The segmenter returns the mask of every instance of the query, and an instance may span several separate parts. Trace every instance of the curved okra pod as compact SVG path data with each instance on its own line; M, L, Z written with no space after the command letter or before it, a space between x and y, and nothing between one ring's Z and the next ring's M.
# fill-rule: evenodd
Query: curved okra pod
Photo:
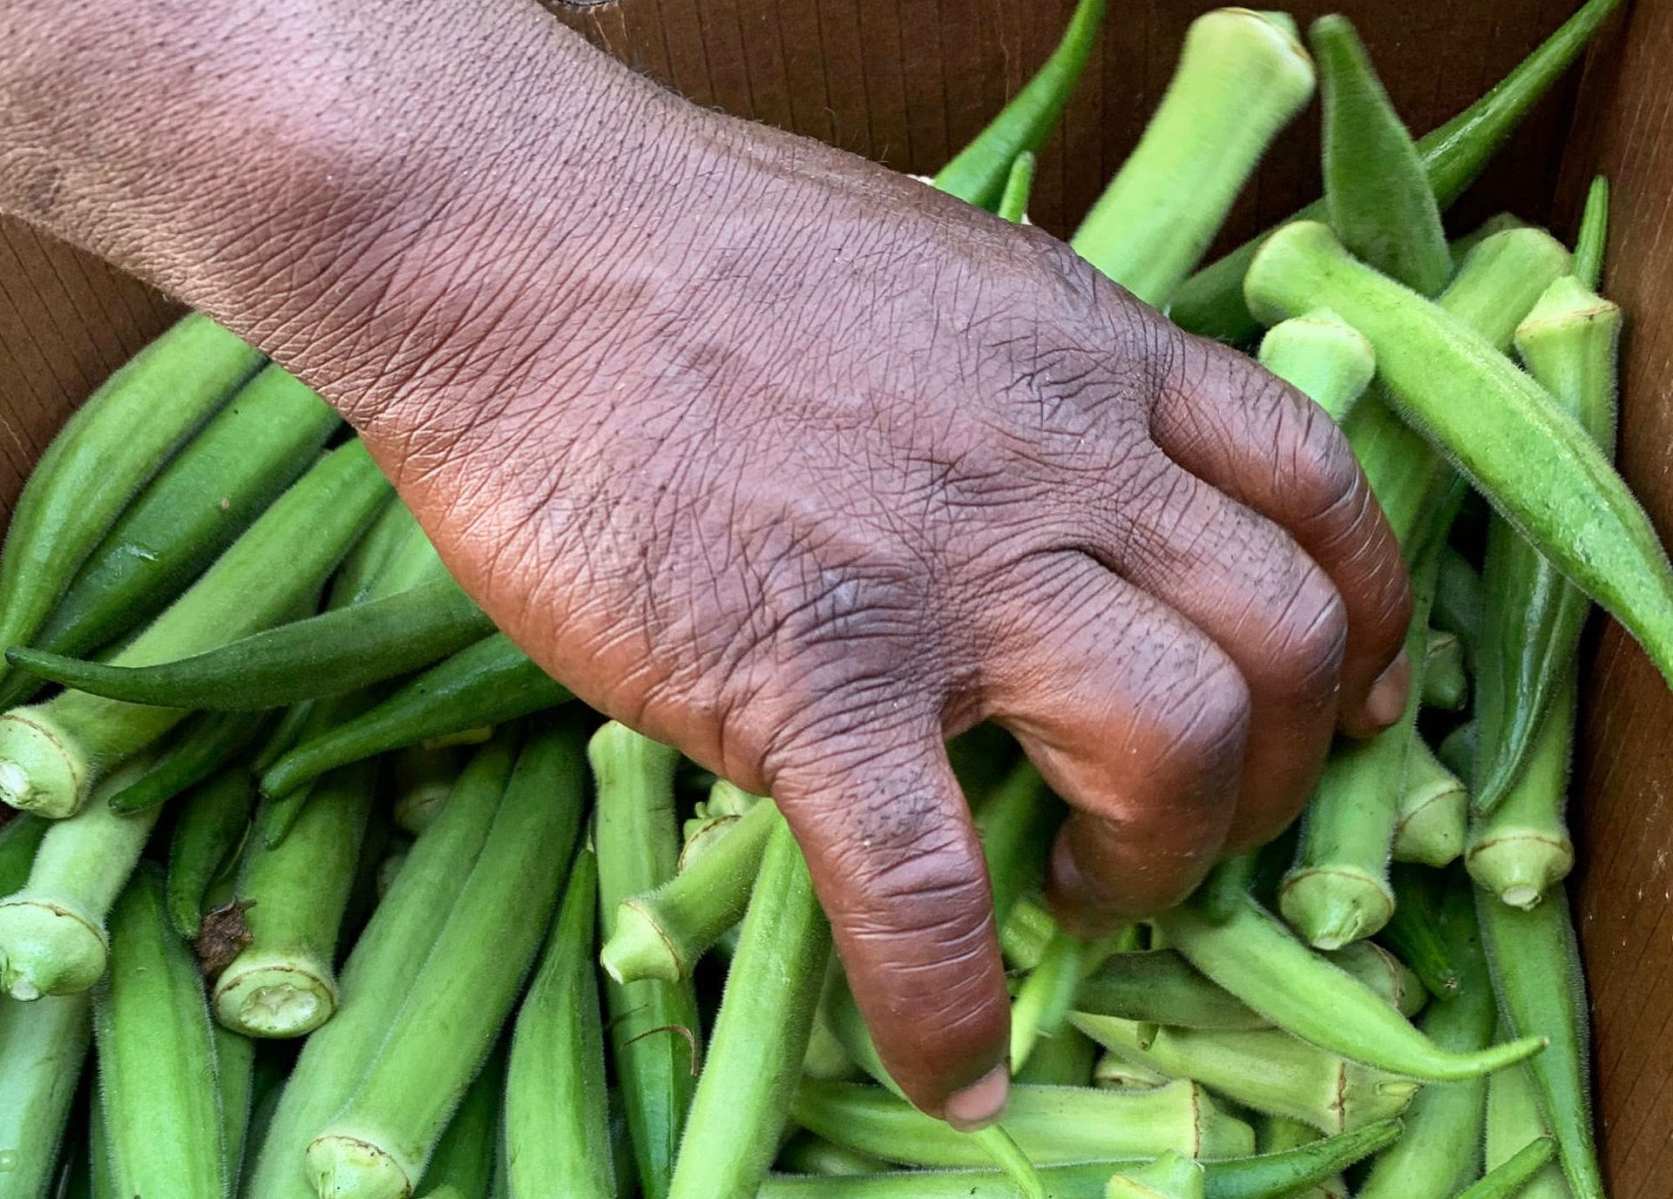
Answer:
M670 879L652 891L623 900L616 910L614 925L598 956L606 971L618 984L651 978L674 982L689 978L699 958L743 917L771 838L784 821L771 801L756 804L743 817L727 818L733 823L706 852L699 854Z
M247 838L254 786L245 771L232 768L197 788L181 807L177 814L170 844L165 892L168 911L176 931L186 940L194 940L200 931L206 896L212 882Z
M1484 599L1480 574L1456 549L1449 546L1443 550L1438 574L1436 595L1431 615L1433 627L1453 634L1458 638L1466 670L1473 669L1483 621Z
M240 388L142 491L92 553L38 634L23 644L60 654L80 655L105 645L155 616L221 553L266 507L308 467L341 420L317 394L277 366L268 366ZM24 697L36 684L14 676L0 690L0 708Z
M1257 1149L1262 1154L1273 1154L1315 1143L1322 1135L1315 1129L1301 1122L1278 1116L1266 1116L1256 1123ZM1314 1184L1305 1189L1285 1193L1282 1199L1350 1199L1346 1181L1339 1175Z
M223 1199L229 1189L215 1043L198 964L166 919L160 873L148 865L138 870L111 914L111 978L95 997L94 1025L100 1078L99 1095L114 1194L127 1196L166 1195L187 1199Z
M259 712L203 714L190 719L182 725L170 744L157 757L147 771L121 790L112 794L108 801L114 811L125 815L143 811L166 802L212 776L251 744L266 724L266 714Z
M1072 1007L1079 1012L1146 1022L1207 1029L1250 1029L1270 1027L1270 1022L1201 974L1174 949L1163 949L1112 954L1094 971L1081 980Z
M112 659L115 665L145 665L234 639L284 619L319 586L364 527L394 494L362 444L355 440L330 453L294 484L178 599ZM105 770L151 744L186 717L184 710L135 705L67 691L44 703L0 714L0 798L17 806L60 817L79 810L93 781Z
M1539 1112L1529 1071L1526 1066L1500 1072L1489 1080L1484 1148L1486 1169L1493 1174L1519 1156L1531 1144L1544 1141L1552 1145L1551 1160L1525 1179L1520 1194L1520 1199L1567 1199L1570 1193L1560 1166L1555 1160L1555 1145Z
M806 1132L799 1132L790 1138L780 1152L775 1164L780 1169L794 1173L827 1176L859 1176L886 1173L892 1168L887 1161L839 1146Z
M495 1171L495 1140L499 1118L501 1094L505 1084L503 1053L496 1052L471 1084L449 1123L425 1172L422 1191L423 1199L475 1199L489 1195ZM564 1179L565 1193L580 1199L591 1199L578 1185L575 1159L571 1159L567 1169L547 1176ZM551 1136L549 1127L542 1135Z
M1200 16L1188 29L1174 77L1139 142L1071 239L1072 247L1098 270L1147 303L1162 306L1205 254L1237 195L1271 141L1312 96L1315 72L1304 48L1280 25L1249 9L1224 8Z
M437 916L457 907L494 823L515 757L516 742L506 734L480 750L465 768L438 820L416 842L385 900L378 905L339 974L341 1001L334 1018L307 1038L287 1084L281 1088L265 1132L250 1142L261 1147L246 1192L262 1199L312 1199L314 1193L304 1169L304 1155L309 1142L348 1101L410 993L443 928Z
M1464 851L1468 825L1469 796L1463 782L1439 761L1422 735L1414 735L1407 755L1406 774L1398 804L1392 849L1394 861L1419 863L1435 868L1446 866Z
M132 703L215 711L256 711L352 690L427 667L494 632L493 624L455 582L446 579L275 627L186 658L140 666L107 664L23 648L8 651L8 659L16 667L79 691Z
M1016 224L1027 223L1026 212L1036 173L1036 157L1033 151L1025 150L1017 155L1010 168L1003 193L995 213L1002 219Z
M1026 151L1037 151L1055 127L1095 46L1108 0L1080 0L1058 46L1033 78L1014 96L986 128L935 176L933 183L939 189L992 212L1000 202L1017 157Z
M787 825L780 823L773 828L728 974L725 992L713 1029L711 1046L691 1104L687 1128L669 1190L670 1199L751 1199L770 1166L782 1134L788 1100L795 1089L824 982L832 938L800 850Z
M203 316L191 313L158 337L102 384L61 429L32 471L14 510L0 558L0 648L29 643L34 638L84 563L136 494L189 436L225 403L264 360L260 352Z
M1418 151L1395 111L1351 22L1339 14L1317 19L1309 30L1309 43L1319 67L1324 116L1323 165L1326 210L1331 228L1356 257L1428 297L1439 293L1452 273L1452 261L1438 206Z
M1072 1025L1064 1024L1053 1035L1042 1037L1024 1066L1013 1068L1013 1080L1020 1084L1085 1087L1093 1085L1094 1066L1099 1055L1098 1046Z
M652 978L623 984L606 980L605 995L612 1059L621 1087L641 1192L649 1199L667 1199L698 1068L700 1027L694 990L689 980L674 983ZM606 942L613 936L622 901L658 888L675 875L678 837L675 829L673 776L679 753L612 721L595 732L587 749L596 783L594 843L598 861L602 934Z
M1015 766L973 812L973 819L981 839L993 897L996 928L1005 928L1019 901L1042 882L1052 837L1063 818L1064 806L1051 793L1033 765L1025 761Z
M1462 641L1453 633L1432 629L1428 630L1422 702L1425 707L1454 712L1462 711L1468 703L1468 677L1465 667Z
M8 895L24 886L40 843L54 822L27 813L19 814L0 826L0 895Z
M1449 207L1468 187L1533 106L1570 67L1609 16L1620 6L1620 0L1590 0L1510 73L1470 107L1416 142L1433 192L1441 209ZM1254 238L1192 276L1177 291L1170 306L1169 316L1188 331L1234 343L1252 340L1260 329L1245 300L1244 281L1253 259L1273 233L1289 220ZM1323 220L1326 214L1322 199L1298 212L1290 220Z
M1516 909L1479 890L1476 897L1477 916L1501 1016L1512 1035L1543 1037L1550 1047L1528 1063L1539 1110L1558 1145L1559 1158L1574 1199L1603 1199L1605 1192L1593 1142L1589 1079L1589 1022L1578 948L1565 892L1560 885L1532 910Z
M64 995L87 990L105 974L109 945L104 926L106 916L134 870L156 819L156 811L132 817L119 816L99 801L68 820L54 821L36 849L26 884L0 901L0 991L18 1000L34 1000L43 995ZM136 766L114 775L109 785L121 786Z
M321 1199L404 1199L414 1191L454 1109L486 1059L538 951L563 884L552 864L573 861L584 804L584 760L578 736L545 728L532 734L519 755L488 837L425 962L412 979L405 1001L346 1103L306 1147L307 1173ZM438 1041L433 1034L440 1027L450 1034Z
M1117 1172L1106 1186L1105 1199L1204 1199L1206 1191L1205 1171L1202 1164L1175 1151L1168 1151L1149 1164Z
M598 882L596 857L585 847L576 857L542 960L516 1018L507 1069L502 1134L506 1199L538 1199L549 1191L553 1179L564 1178L565 1193L577 1199L614 1199L618 1191L609 1143L603 1024L592 950L596 927Z
M1528 908L1538 904L1548 889L1567 876L1576 857L1564 817L1576 718L1578 684L1571 671L1570 677L1558 684L1558 694L1548 706L1525 763L1502 801L1489 813L1478 815L1472 824L1465 860L1470 876L1483 888L1511 906Z
M1478 766L1475 807L1489 812L1501 801L1530 756L1536 732L1564 678L1573 671L1580 634L1591 607L1588 597L1562 577L1548 559L1503 519L1490 524L1484 575L1487 610L1494 614L1483 627L1479 652L1478 715L1481 755ZM1617 350L1622 320L1620 309L1587 289L1570 275L1554 282L1517 330L1516 345L1531 376L1548 390L1548 398L1580 422L1605 456L1613 456L1615 443Z
M1610 186L1606 177L1600 175L1594 178L1589 188L1582 215L1574 253L1574 276L1583 287L1594 291L1600 287L1610 223Z
M1395 914L1380 935L1401 960L1409 964L1431 994L1439 999L1456 994L1461 985L1461 970L1452 952L1438 934L1442 876L1434 871L1409 864L1395 863L1391 869L1391 879L1396 900Z
M1277 320L1325 302L1362 331L1377 351L1379 376L1396 406L1561 570L1614 614L1643 645L1667 678L1673 678L1673 569L1644 510L1580 423L1554 404L1548 392L1460 319L1352 259L1323 225L1305 222L1289 226L1270 239L1249 271L1248 292L1255 310Z
M1341 423L1371 384L1375 374L1375 357L1370 345L1359 332L1328 310L1316 310L1275 324L1263 337L1258 354L1261 364L1312 399L1335 420Z
M1458 1193L1457 1199L1534 1199L1528 1186L1554 1159L1556 1152L1555 1142L1550 1137L1541 1137L1530 1142L1510 1158L1490 1170L1479 1180Z
M1155 1088L1122 1090L1076 1087L1013 1085L1002 1124L1023 1152L1039 1166L1111 1156L1141 1158L1172 1150L1203 1158L1237 1157L1253 1152L1253 1132L1246 1123L1222 1111L1200 1085L1180 1079ZM988 1156L974 1139L925 1114L880 1086L803 1080L789 1103L794 1122L841 1146L902 1164L933 1167L988 1165Z
M301 741L262 773L261 790L269 796L287 796L325 772L348 763L466 729L498 724L560 705L571 698L569 691L539 668L503 634L493 634L456 653L406 683L375 706L325 732Z
M1187 903L1156 920L1170 941L1199 970L1286 1031L1318 1047L1394 1073L1429 1081L1456 1081L1490 1073L1540 1052L1545 1038L1539 1036L1463 1053L1433 1044L1361 981L1316 955L1250 899L1226 919L1210 920L1195 903Z
M1398 1121L1386 1120L1279 1153L1203 1162L1205 1199L1275 1199L1333 1176L1398 1138L1401 1130ZM759 1199L1015 1199L1017 1189L1001 1170L910 1171L847 1178L769 1176L758 1193ZM1053 1199L1105 1199L1105 1188L1113 1172L1145 1166L1145 1161L1101 1160L1041 1168L1040 1173Z
M27 1005L6 1001L6 1010L0 1016L0 1095L0 1192L0 1199L42 1199L48 1192L91 1036L91 996L84 994L44 998Z
M250 941L216 979L212 999L214 1014L221 1025L250 1037L283 1038L303 1036L329 1020L339 998L333 966L336 946L372 804L376 774L369 764L361 763L326 776L306 800L295 826L278 846L255 843L246 854L235 894L244 905Z
M1048 943L1040 961L1023 979L1014 996L1011 1015L1010 1064L1013 1071L1026 1064L1040 1037L1050 1037L1061 1029L1085 973L1095 962L1092 948L1083 940L1059 929Z
M1404 1016L1413 1017L1425 1007L1429 996L1415 972L1391 952L1369 941L1360 941L1323 955L1331 963L1366 985L1386 1003Z
M212 1031L215 1048L216 1081L222 1124L222 1141L229 1192L236 1195L247 1144L253 1105L255 1047L253 1041L217 1025Z

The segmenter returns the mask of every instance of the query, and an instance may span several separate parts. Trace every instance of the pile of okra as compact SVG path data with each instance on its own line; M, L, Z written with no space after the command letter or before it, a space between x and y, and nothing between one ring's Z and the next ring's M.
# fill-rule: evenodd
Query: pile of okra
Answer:
M1591 0L1472 108L1414 142L1348 22L1225 8L1196 20L1150 127L1072 241L1086 260L1190 330L1245 347L1341 423L1400 539L1418 598L1407 641L1415 681L1404 717L1372 740L1337 745L1301 823L1273 845L1221 865L1182 907L1090 942L1059 929L1038 892L1061 805L1003 733L980 727L949 746L981 831L1013 994L1011 1103L996 1127L964 1134L911 1108L882 1067L844 980L800 852L773 802L706 775L668 748L585 710L506 639L459 588L362 446L308 387L203 315L188 315L120 370L72 418L28 479L0 556L0 992L0 1199L358 1199L534 1197L1229 1199L1601 1198L1589 1107L1585 993L1563 881L1575 856L1564 822L1580 631L1595 600L1673 671L1673 571L1645 515L1612 467L1619 308L1600 295L1609 192L1594 185L1572 248L1510 214L1449 236L1441 216L1616 6ZM1105 0L1082 0L1055 54L933 185L1013 221L1023 219L1034 162L1097 38ZM1325 198L1259 239L1199 270L1229 207L1271 141L1318 89L1322 98Z

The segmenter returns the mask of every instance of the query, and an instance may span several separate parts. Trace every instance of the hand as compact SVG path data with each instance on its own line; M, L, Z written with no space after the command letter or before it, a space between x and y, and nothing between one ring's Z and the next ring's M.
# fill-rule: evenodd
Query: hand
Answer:
M1410 606L1397 548L1343 439L1319 410L1233 351L1189 338L1039 232L1014 228L849 156L688 107L605 62L523 6L489 7L480 28L377 18L372 6L316 0L204 40L216 77L194 75L190 51L159 81L86 65L120 52L125 3L0 77L0 158L24 165L0 194L10 208L120 259L240 328L336 401L360 430L465 585L532 655L587 702L781 805L803 846L856 995L890 1071L915 1103L967 1126L992 1118L1002 1100L1008 1007L980 848L942 747L945 738L987 718L1005 725L1075 812L1052 858L1051 898L1070 919L1150 912L1180 900L1219 856L1269 839L1297 814L1337 726L1363 734L1395 719L1405 692L1399 648ZM161 92L160 110L139 121L103 112L100 81L120 74L123 94ZM303 76L289 90L264 76L279 61Z

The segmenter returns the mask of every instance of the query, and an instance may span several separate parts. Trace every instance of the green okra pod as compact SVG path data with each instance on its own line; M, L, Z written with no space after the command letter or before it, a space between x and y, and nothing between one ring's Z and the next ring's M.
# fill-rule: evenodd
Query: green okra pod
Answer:
M1277 1153L1315 1143L1322 1135L1315 1129L1301 1122L1278 1116L1265 1116L1256 1123L1257 1147L1261 1154ZM1282 1199L1349 1199L1350 1192L1344 1179L1339 1175L1286 1194Z
M429 749L409 745L393 754L393 776L394 790L393 819L398 828L414 836L421 834L437 816L458 775L463 760L455 748Z
M612 1058L621 1085L640 1189L647 1199L666 1199L698 1069L700 1028L694 991L689 980L673 983L655 978L620 984L608 979L604 987ZM599 900L604 940L612 938L623 900L655 889L674 876L677 856L673 779L678 753L612 721L593 735L588 751L597 787L594 841L599 867Z
M212 999L215 1016L223 1026L250 1037L283 1038L304 1036L330 1019L339 998L334 966L336 947L373 800L376 776L370 764L360 763L325 776L304 803L296 824L278 846L256 843L245 856L235 895L244 905L250 940L216 979Z
M1635 635L1668 678L1673 678L1673 570L1646 513L1581 424L1554 404L1549 393L1459 318L1352 259L1323 225L1303 221L1274 234L1252 265L1247 283L1250 298L1258 312L1277 320L1326 302L1365 334L1377 351L1379 376L1403 417L1413 422L1555 565L1608 609Z
M1391 1007L1408 1017L1415 1016L1427 1003L1428 995L1421 981L1413 970L1391 952L1370 941L1359 941L1323 955L1327 960L1365 985Z
M1488 238L1500 232L1527 227L1530 223L1509 212L1501 212L1488 218L1469 232L1453 240L1449 245L1455 269L1463 264L1475 247Z
M25 813L16 815L0 826L0 895L8 895L24 886L40 843L54 822Z
M308 467L341 420L318 395L277 366L267 366L239 389L143 490L96 547L40 631L23 644L61 654L83 655L134 629L156 615L226 548L266 507ZM0 687L0 708L24 697L37 684L15 676Z
M260 780L262 792L270 796L287 796L330 769L465 729L495 725L563 704L571 698L570 692L543 672L503 634L493 634L456 653L408 681L389 696L362 713L296 745L264 771Z
M781 1150L775 1165L780 1170L793 1173L827 1176L859 1176L885 1173L893 1168L888 1162L832 1143L804 1131L793 1135Z
M94 1022L100 1083L99 1093L114 1194L126 1196L166 1195L180 1199L223 1199L229 1189L215 1043L198 964L166 919L161 874L147 864L136 872L111 914L111 977L95 996Z
M1270 1022L1204 976L1173 948L1113 954L1081 981L1072 1004L1076 1011L1141 1021L1207 1029L1249 1029L1270 1027Z
M0 1123L0 1199L42 1199L49 1194L59 1151L91 1038L91 996L87 994L43 998L28 1005L0 999Z
M229 1194L236 1194L242 1171L253 1106L255 1045L252 1040L217 1025L212 1031L215 1048L216 1081L222 1124L222 1141Z
M1419 863L1435 868L1446 866L1463 853L1468 829L1469 796L1463 782L1437 758L1421 735L1414 736L1407 756L1406 773L1397 808L1392 851L1394 861Z
M99 801L71 818L53 822L35 851L27 880L20 889L0 900L0 990L18 1000L35 1000L41 996L71 994L87 990L104 975L110 946L103 923L133 871L155 822L156 812L124 818ZM138 763L113 775L107 786L122 786L139 767Z
M165 803L215 774L252 744L266 723L266 714L258 712L204 713L187 720L147 771L121 790L112 794L108 801L114 810L123 814L132 814Z
M1464 111L1418 140L1417 145L1437 203L1444 210L1469 186L1533 106L1572 65L1601 26L1620 5L1620 0L1590 0L1494 87ZM1248 342L1260 329L1245 300L1244 281L1251 262L1273 232L1291 222L1287 221L1249 241L1197 273L1178 289L1169 308L1171 318L1189 331L1233 343ZM1299 211L1291 220L1321 220L1326 216L1322 199Z
M1468 703L1469 687L1462 642L1456 635L1431 628L1428 632L1423 683L1422 702L1424 707L1453 712L1462 711Z
M1552 1147L1551 1159L1523 1181L1520 1199L1568 1199L1570 1193L1560 1166L1555 1160L1555 1144L1540 1114L1529 1069L1524 1066L1500 1072L1489 1080L1484 1148L1485 1165L1490 1174L1507 1165L1531 1144L1546 1140Z
M1600 286L1610 226L1610 186L1607 179L1601 175L1594 178L1588 190L1574 252L1574 274L1579 283L1587 289L1595 291Z
M1539 1110L1557 1143L1562 1170L1575 1199L1603 1199L1605 1191L1593 1141L1589 1079L1589 1022L1578 948L1565 891L1558 885L1531 911L1515 908L1486 893L1476 892L1477 917L1501 1017L1513 1036L1538 1036L1549 1041L1548 1048L1528 1063Z
M504 1099L502 1168L507 1199L536 1199L548 1193L553 1179L564 1178L565 1193L577 1199L614 1199L618 1191L609 1140L604 1039L599 991L592 951L596 927L598 880L596 857L585 847L577 855L540 966L521 1005L512 1036Z
M1525 1035L1523 1040L1465 1052L1434 1045L1366 985L1333 964L1318 957L1251 899L1229 917L1211 920L1199 904L1189 902L1157 919L1170 941L1198 969L1286 1031L1318 1047L1397 1074L1430 1081L1455 1081L1487 1074L1536 1054L1543 1046L1543 1037Z
M15 507L0 558L0 648L29 643L34 638L84 563L135 495L191 434L221 407L262 362L262 354L200 314L183 317L116 372L73 415L39 459Z
M784 821L771 801L756 804L742 817L729 818L733 823L708 850L688 862L684 854L680 871L653 891L623 900L616 910L614 925L600 953L601 964L618 984L651 977L673 983L688 978L700 957L742 919L771 837Z
M505 1081L503 1054L496 1051L472 1083L450 1121L423 1176L420 1192L424 1199L477 1199L488 1195L495 1171L495 1138L500 1116L500 1100ZM565 1194L587 1199L586 1193L578 1188L573 1160L565 1170L547 1176L564 1180Z
M1453 954L1438 934L1442 876L1433 870L1396 862L1391 869L1391 879L1396 902L1395 914L1380 935L1402 961L1408 963L1432 995L1440 999L1455 994L1461 987L1461 970Z
M1556 1149L1555 1143L1550 1137L1541 1137L1527 1144L1509 1159L1488 1171L1482 1178L1458 1193L1456 1199L1515 1199L1518 1195L1524 1199L1532 1199L1527 1185L1554 1160Z
M1013 1080L1022 1084L1085 1087L1092 1086L1098 1046L1072 1025L1065 1024L1049 1036L1042 1036L1028 1060L1020 1067L1013 1067Z
M1354 256L1428 297L1439 293L1452 273L1452 261L1438 205L1419 153L1387 95L1351 22L1339 14L1319 18L1309 30L1309 43L1319 67L1324 116L1323 163L1325 206L1330 225Z
M708 1054L691 1103L688 1123L669 1191L671 1199L752 1199L773 1160L787 1114L787 1100L794 1093L823 985L831 946L830 931L801 853L787 824L773 828L740 934Z
M198 934L210 885L247 838L254 786L245 771L230 769L198 787L183 804L176 818L169 850L165 895L169 914L176 931L186 940L194 940Z
M1011 1015L1010 1063L1013 1070L1025 1065L1040 1037L1052 1035L1062 1028L1065 1016L1073 1004L1083 976L1094 963L1093 951L1083 940L1059 929L1048 943L1040 961L1024 978L1014 997Z
M140 666L107 664L28 649L8 650L8 658L16 667L80 691L133 703L216 711L256 711L352 690L427 667L493 633L494 625L455 583L446 579L275 627L186 658Z
M1036 157L1033 152L1025 150L1017 155L1011 166L996 213L1000 218L1013 223L1027 223L1026 211L1036 172Z
M1375 357L1370 345L1359 332L1328 310L1317 310L1275 324L1262 339L1258 357L1262 365L1303 392L1337 421L1342 422L1371 384L1375 374Z
M1202 1164L1175 1151L1168 1151L1146 1165L1119 1170L1106 1185L1105 1199L1203 1199L1206 1192L1205 1170Z
M362 444L354 440L326 456L274 502L186 592L111 659L116 665L146 665L230 640L282 620L318 587L365 526L394 494ZM182 709L136 706L68 690L46 702L0 714L0 797L14 805L61 817L79 810L92 783L107 770L155 741L186 717Z
M1004 929L1020 899L1036 888L1043 879L1052 836L1064 817L1064 805L1051 794L1034 766L1025 761L1017 764L974 810L973 819L981 839L994 902L996 927Z
M1470 875L1480 886L1507 904L1525 909L1533 906L1571 871L1576 856L1564 817L1575 730L1578 684L1571 671L1545 712L1525 763L1504 797L1492 811L1478 815L1472 823L1465 860Z
M1280 1153L1203 1162L1205 1199L1275 1199L1334 1175L1395 1140L1401 1131L1397 1121L1385 1120ZM761 1199L1016 1199L1016 1187L1001 1170L906 1171L847 1178L770 1176L758 1192ZM1053 1199L1105 1199L1105 1189L1112 1173L1147 1166L1147 1160L1101 1160L1045 1167L1039 1171Z
M519 755L487 839L388 1033L366 1064L364 1073L344 1104L306 1147L307 1173L321 1199L405 1199L416 1187L455 1107L488 1056L542 942L563 882L553 864L573 861L584 804L584 759L579 737L553 728L533 731ZM439 1027L450 1034L438 1041L432 1034Z
M986 128L933 178L936 188L991 211L999 205L1019 154L1038 150L1055 127L1095 47L1108 0L1080 0L1058 46L1034 77L1014 96Z
M457 906L494 823L515 757L516 741L507 733L477 752L461 774L437 821L415 842L406 863L384 901L378 905L339 974L340 1002L334 1018L307 1038L288 1082L279 1093L264 1135L251 1139L260 1148L246 1192L254 1199L312 1199L315 1194L304 1168L306 1146L350 1097L407 999L444 926L438 916Z
M1180 1079L1151 1089L1119 1090L1077 1087L1013 1085L1002 1124L1028 1158L1041 1167L1100 1156L1141 1158L1172 1150L1207 1158L1237 1157L1253 1153L1253 1132L1246 1123L1222 1111L1200 1085ZM974 1139L921 1112L880 1086L804 1080L789 1104L794 1122L837 1144L902 1164L935 1167L987 1165L987 1154Z
M1139 142L1071 239L1072 247L1097 269L1147 303L1162 306L1205 254L1234 200L1271 141L1313 95L1314 71L1304 48L1280 25L1248 9L1224 8L1202 15L1188 29L1174 77Z
M1494 615L1483 627L1479 653L1478 714L1480 745L1475 804L1479 811L1490 811L1501 801L1530 757L1536 732L1566 676L1573 671L1581 630L1590 611L1590 599L1561 575L1551 561L1504 519L1491 522L1483 574L1487 609ZM1576 419L1606 457L1613 457L1615 443L1617 350L1623 318L1619 308L1587 289L1572 275L1555 281L1517 330L1516 345L1526 367L1558 407Z
M1452 633L1458 638L1466 669L1473 669L1483 621L1484 599L1480 574L1456 549L1449 546L1443 550L1438 574L1436 595L1431 615L1432 622L1436 628Z
M276 761L294 746L312 719L312 714L320 701L304 701L286 708L251 758L251 771L259 777Z

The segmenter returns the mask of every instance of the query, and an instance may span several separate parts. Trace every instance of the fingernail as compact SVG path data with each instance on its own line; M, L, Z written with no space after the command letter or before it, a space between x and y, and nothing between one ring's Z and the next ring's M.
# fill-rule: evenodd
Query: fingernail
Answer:
M1369 691L1363 710L1366 721L1379 729L1395 724L1405 709L1411 677L1411 665L1406 653L1403 649L1378 678Z
M1002 1063L979 1080L948 1097L944 1110L944 1118L949 1125L960 1132L972 1132L993 1124L1004 1111L1008 1099L1009 1081L1008 1068Z

